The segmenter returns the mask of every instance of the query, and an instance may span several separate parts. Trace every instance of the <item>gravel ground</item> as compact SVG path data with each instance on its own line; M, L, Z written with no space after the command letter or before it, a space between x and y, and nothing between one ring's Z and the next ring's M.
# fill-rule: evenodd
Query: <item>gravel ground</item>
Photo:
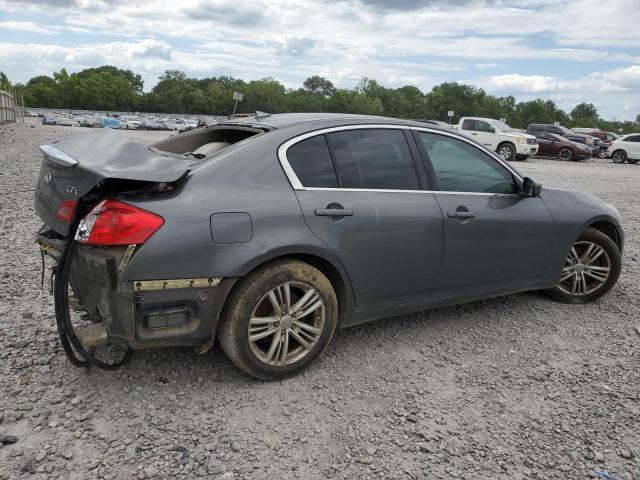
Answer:
M50 139L80 132L76 129L30 125L0 126L0 198L2 286L0 300L0 433L18 436L18 443L0 447L0 478L211 478L234 479L328 478L389 479L434 478L507 479L640 478L640 266L640 165L617 165L600 159L579 164L537 159L517 163L518 169L546 184L590 191L618 207L625 218L627 241L622 274L616 289L595 304L580 306L559 305L534 292L386 320L338 332L326 355L302 376L274 384L254 381L241 374L219 351L200 356L186 348L136 352L130 363L116 373L72 368L61 350L54 322L52 297L40 291L40 257L30 238L41 224L31 204L40 161L37 146Z

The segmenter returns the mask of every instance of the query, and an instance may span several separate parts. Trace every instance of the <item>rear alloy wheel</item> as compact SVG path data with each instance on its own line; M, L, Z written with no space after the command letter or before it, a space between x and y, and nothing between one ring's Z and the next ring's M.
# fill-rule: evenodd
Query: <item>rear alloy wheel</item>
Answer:
M558 158L565 161L569 161L573 160L574 156L573 152L570 148L566 147L565 147L560 150L558 154Z
M305 263L294 260L285 260L270 264L252 274L239 283L235 289L218 331L220 343L227 356L241 369L248 374L261 380L278 380L298 373L324 352L332 337L337 323L337 300L330 282L319 270Z
M605 149L600 149L598 153L598 157L601 159L605 159L608 157L607 150Z
M512 161L515 157L516 153L516 149L512 144L508 143L503 143L498 146L497 151L501 158L508 161Z
M557 285L554 289L547 292L553 299L566 303L588 303L599 298L608 292L615 284L619 276L621 267L621 256L617 246L608 236L598 230L589 228L582 234L571 247Z
M624 163L627 159L627 155L625 151L623 150L617 150L613 152L611 157L614 163Z

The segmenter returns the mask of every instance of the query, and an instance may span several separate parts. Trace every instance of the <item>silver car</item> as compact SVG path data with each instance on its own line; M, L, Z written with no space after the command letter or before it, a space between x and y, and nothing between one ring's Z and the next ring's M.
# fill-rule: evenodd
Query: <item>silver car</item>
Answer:
M270 381L300 372L324 352L337 328L401 314L526 291L541 289L560 302L584 303L596 300L613 287L620 273L624 236L616 210L591 194L544 187L525 177L491 151L448 128L388 118L330 114L262 114L226 121L164 140L147 147L115 131L79 136L42 147L44 155L35 199L37 212L46 224L37 235L38 242L58 263L55 294L56 315L63 344L73 364L116 368L127 359L132 349L181 345L194 346L205 352L217 340L230 359L247 374ZM120 347L121 359L96 358L97 348Z

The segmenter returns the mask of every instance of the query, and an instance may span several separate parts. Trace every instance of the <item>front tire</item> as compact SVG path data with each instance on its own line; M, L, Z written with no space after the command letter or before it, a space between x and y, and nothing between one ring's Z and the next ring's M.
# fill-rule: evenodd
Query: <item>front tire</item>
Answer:
M551 298L562 303L581 304L589 303L601 297L610 291L618 280L621 269L621 254L616 244L607 235L596 229L588 228L575 241L570 250L556 287L546 292Z
M514 145L507 142L505 142L498 145L497 152L500 157L504 160L513 161L516 155L516 149Z
M624 163L627 159L627 155L625 151L623 150L616 150L612 153L611 157L614 163Z
M282 379L300 373L325 351L333 336L337 324L338 312L337 300L333 287L325 275L313 266L297 260L281 260L266 265L239 282L229 300L218 329L218 336L222 349L235 365L249 375L259 379L269 381Z
M570 149L572 148L565 147L560 150L557 157L564 161L570 161L574 159L574 152Z

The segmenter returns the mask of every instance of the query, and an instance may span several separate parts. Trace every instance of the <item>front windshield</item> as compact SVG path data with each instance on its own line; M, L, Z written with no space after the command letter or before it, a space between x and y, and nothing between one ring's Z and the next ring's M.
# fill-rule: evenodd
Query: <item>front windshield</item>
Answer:
M499 130L503 132L510 132L515 130L505 123L498 120L491 120L491 124Z

